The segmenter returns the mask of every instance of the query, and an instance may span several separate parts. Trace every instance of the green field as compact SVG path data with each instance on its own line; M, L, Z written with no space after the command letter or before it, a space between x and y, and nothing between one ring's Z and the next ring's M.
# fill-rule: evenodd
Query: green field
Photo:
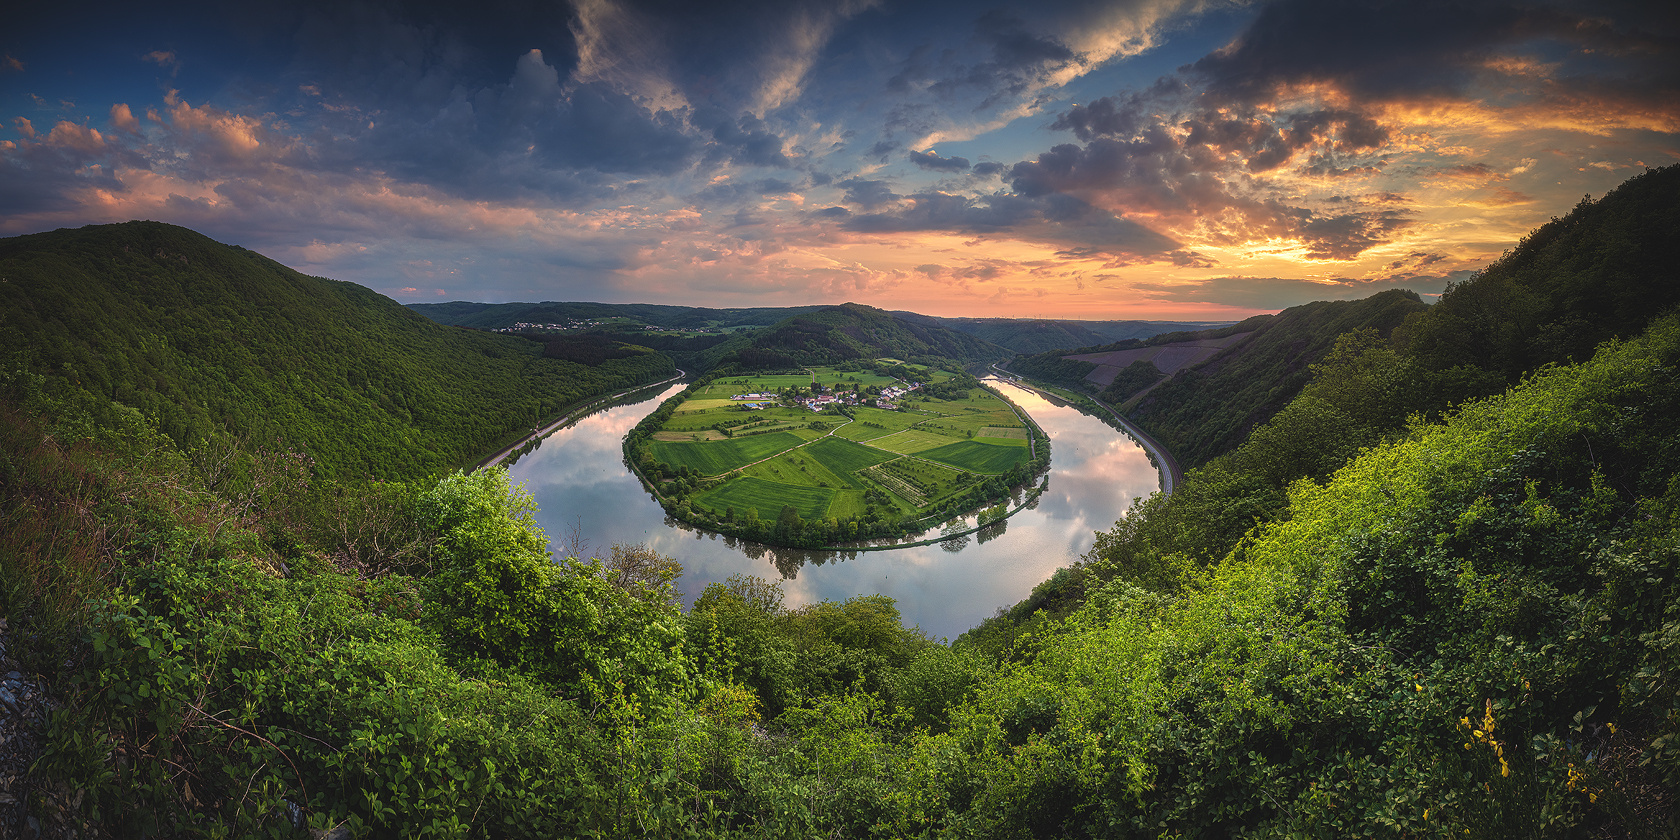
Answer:
M868 445L901 454L914 454L948 445L961 438L924 431L919 428L914 428L869 441Z
M919 456L951 465L977 473L997 475L1003 473L1016 464L1026 462L1029 458L1028 447L1003 445L1004 441L992 442L962 441L920 452Z
M838 473L852 472L894 458L892 454L850 442L835 436L830 436L801 451L821 460Z
M850 416L783 407L746 411L728 398L738 393L771 393L790 386L805 388L814 380L825 385L889 385L897 381L875 373L814 368L805 374L740 375L721 379L689 395L654 431L646 452L663 465L662 482L687 497L702 515L720 517L731 507L737 515L725 532L745 530L763 537L765 525L746 525L745 512L756 509L760 522L773 522L785 506L793 506L802 521L793 539L815 527L822 534L860 533L901 516L916 517L953 498L968 498L991 475L998 475L1029 459L1028 432L1011 406L980 386L945 392L956 400L931 396L939 383L904 394L896 410L859 405L848 409ZM710 487L679 480L672 472L685 467L718 480ZM731 437L695 443L683 437L716 437L726 428ZM952 375L941 371L934 379L944 381Z
M826 517L835 493L832 489L784 484L753 477L745 477L730 482L718 488L695 495L694 501L701 506L722 512L733 506L738 516L744 516L747 510L756 508L760 519L775 520L784 505L792 505L803 519L814 519Z
M863 486L845 472L833 470L822 461L809 455L809 448L803 448L743 469L742 474L767 480L797 485L833 488L853 488Z
M856 441L865 441L891 434L914 425L927 419L925 416L868 407L858 407L852 410L857 421L837 431L835 435Z
M791 448L805 441L799 436L786 431L767 434L707 442L677 442L653 441L648 444L649 450L656 460L678 467L690 467L706 475L718 475Z
M802 408L776 407L750 411L742 409L730 401L691 400L685 402L662 428L668 431L693 431L710 428L719 423L730 426L737 431L779 423L804 425L817 418L815 414Z

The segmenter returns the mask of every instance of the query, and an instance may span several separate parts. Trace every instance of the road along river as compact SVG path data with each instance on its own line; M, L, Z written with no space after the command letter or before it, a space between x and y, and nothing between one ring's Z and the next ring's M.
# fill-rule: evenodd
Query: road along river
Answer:
M1048 491L1030 508L980 532L933 545L887 551L837 552L767 547L697 530L670 519L624 464L619 444L629 429L684 385L649 392L646 400L597 412L550 433L538 446L509 461L510 477L526 486L540 507L537 517L557 554L563 554L575 531L593 554L605 555L613 543L640 543L681 562L685 571L677 586L689 602L709 584L742 573L782 581L787 606L880 593L895 598L906 625L918 626L935 637L953 637L1028 594L1034 586L1090 548L1096 531L1109 529L1136 497L1157 491L1160 479L1144 451L1125 435L1071 407L1003 381L987 380L1033 417L1053 442Z

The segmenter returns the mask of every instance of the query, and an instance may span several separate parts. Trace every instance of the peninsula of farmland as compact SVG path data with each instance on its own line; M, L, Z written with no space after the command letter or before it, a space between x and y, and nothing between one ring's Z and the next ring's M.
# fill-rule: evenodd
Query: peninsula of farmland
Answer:
M1002 498L1048 465L1048 443L1024 413L954 365L946 368L883 358L765 373L729 373L703 379L668 401L632 431L625 446L632 462L673 516L698 526L772 544L810 546L909 533Z

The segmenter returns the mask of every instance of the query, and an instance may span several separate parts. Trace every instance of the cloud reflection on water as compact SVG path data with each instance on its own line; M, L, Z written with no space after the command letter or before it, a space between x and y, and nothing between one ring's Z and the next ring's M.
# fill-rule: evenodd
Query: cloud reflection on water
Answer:
M690 601L708 585L738 573L783 580L788 607L879 592L895 598L907 625L917 625L934 636L954 637L1004 606L1016 603L1058 568L1074 561L1091 546L1096 531L1110 528L1136 497L1156 491L1159 479L1143 450L1102 422L1008 384L999 385L1013 400L1033 416L1053 441L1050 486L1037 505L1014 516L1003 527L960 538L965 544L954 552L942 544L875 552L822 552L762 547L673 522L623 465L619 442L635 423L683 386L673 386L654 399L597 413L555 433L509 468L513 480L524 483L541 508L536 518L557 550L578 522L592 552L604 554L613 543L642 543L681 562L685 570L678 587Z

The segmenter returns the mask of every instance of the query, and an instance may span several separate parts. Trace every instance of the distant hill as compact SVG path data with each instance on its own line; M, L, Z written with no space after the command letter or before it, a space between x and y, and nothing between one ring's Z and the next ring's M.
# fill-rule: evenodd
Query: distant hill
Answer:
M672 329L736 328L768 326L790 317L824 309L824 305L722 309L652 304L615 304L583 302L501 303L475 303L458 301L438 304L409 304L408 308L442 324L488 329L507 329L519 324L564 324L570 321L621 319L639 325L650 325Z
M1427 308L1414 293L1394 289L1360 301L1332 301L1311 303L1214 329L1159 334L1144 340L1134 339L1074 350L1016 356L1009 364L1011 370L1041 380L1095 393L1111 403L1137 399L1128 414L1161 442L1186 466L1196 466L1240 443L1252 428L1268 419L1297 395L1310 377L1309 366L1324 356L1341 333L1372 327L1386 336L1409 314ZM1164 373L1172 376L1157 384Z
M950 318L922 315L917 313L894 311L893 315L902 319L934 324L972 335L1019 353L1035 353L1091 346L1127 339L1144 339L1164 333L1201 330L1225 325L1229 322L1173 322L1128 320L1102 321L1047 319L983 318Z
M674 330L739 329L774 325L790 317L805 315L828 308L821 305L787 307L725 308L690 307L647 304L612 304L587 302L475 303L461 301L431 304L407 304L410 309L440 323L484 329L505 330L520 324L562 324L590 321L619 321L626 325L650 325ZM1019 353L1037 353L1055 349L1088 347L1128 339L1144 339L1164 333L1194 331L1223 326L1229 322L1104 321L997 318L946 318L905 311L887 311L888 315L907 322L959 331Z
M614 352L594 365L543 357L544 346L524 339L440 326L359 285L302 275L251 251L219 243L187 229L154 222L132 222L0 239L0 356L27 373L10 376L11 390L46 389L103 418L136 411L187 450L216 438L240 439L253 446L281 444L304 447L327 475L397 478L431 473L470 462L510 436L589 396L671 375L670 359L645 350Z
M894 357L905 361L935 363L950 359L967 365L1008 357L1008 350L973 336L940 326L896 317L886 311L854 303L849 303L791 317L757 333L748 347L742 348L723 360L748 369L768 369L818 364L831 364L861 358Z
M1242 442L1252 429L1285 407L1311 379L1309 366L1325 356L1342 333L1373 328L1386 337L1410 314L1427 308L1414 292L1393 289L1358 301L1321 301L1287 309L1274 315L1243 322L1252 329L1252 335L1151 389L1128 413L1188 466L1198 465Z

